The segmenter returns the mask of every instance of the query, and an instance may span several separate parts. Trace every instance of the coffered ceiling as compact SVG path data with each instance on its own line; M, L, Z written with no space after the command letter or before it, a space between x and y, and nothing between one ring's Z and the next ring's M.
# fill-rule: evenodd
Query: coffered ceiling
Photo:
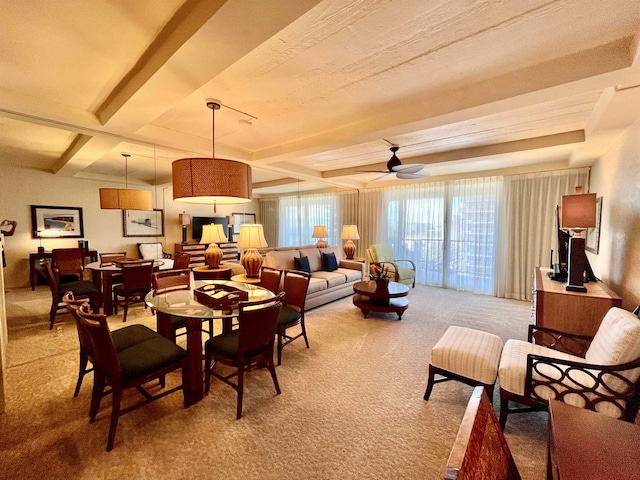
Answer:
M381 175L362 170L386 170L390 144L400 145L398 156L404 164L423 163L431 179L591 165L629 125L640 117L640 2L625 0L512 0L508 1L416 0L162 0L106 0L30 1L0 0L0 164L47 170L56 175L93 179L102 183L124 181L123 151L130 152L129 182L162 183L170 181L172 161L182 157L212 155L212 117L204 99L217 98L224 105L215 118L215 156L247 162L252 166L255 196L329 188L367 188L400 182L392 175L376 180Z

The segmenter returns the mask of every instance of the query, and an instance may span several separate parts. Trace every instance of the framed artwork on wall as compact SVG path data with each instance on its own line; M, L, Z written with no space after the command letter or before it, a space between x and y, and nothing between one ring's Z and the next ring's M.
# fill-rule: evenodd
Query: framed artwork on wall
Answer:
M153 237L164 236L164 213L162 209L147 210L123 210L123 237Z
M84 237L82 207L67 207L55 206L31 205L32 223L32 238L80 238Z
M602 197L598 197L596 200L596 227L587 229L587 234L585 244L585 249L590 252L597 254L599 253L599 242L601 221L602 205Z

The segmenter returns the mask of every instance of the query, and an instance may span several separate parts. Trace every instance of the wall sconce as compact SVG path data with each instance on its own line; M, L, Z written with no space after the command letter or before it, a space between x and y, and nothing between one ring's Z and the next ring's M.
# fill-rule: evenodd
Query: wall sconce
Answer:
M240 226L240 232L237 247L244 250L242 255L241 262L246 271L246 276L250 278L255 278L259 277L260 270L262 263L262 257L256 248L266 248L268 245L264 236L263 225L259 224L244 224Z
M223 253L217 244L228 241L225 235L221 224L210 224L208 225L204 225L202 229L202 236L199 244L209 244L209 245L205 252L205 259L210 269L215 269L219 267Z
M341 239L347 240L344 246L345 255L347 259L353 259L355 252L356 248L353 240L358 240L360 239L356 225L343 225L343 231L342 229Z
M582 194L582 187L576 187L576 194L562 196L561 213L561 227L569 231L573 234L570 238L569 242L568 263L568 282L564 289L568 291L585 292L588 291L584 285L584 275L586 267L585 238L581 236L583 231L588 228L592 228L596 226L596 194Z
M181 224L182 228L182 243L186 243L187 241L187 226L191 224L191 216L189 215L184 212L180 214L179 215L179 223Z
M315 225L313 231L312 238L316 238L319 239L316 244L316 248L324 248L328 247L328 243L322 239L329 237L325 225Z

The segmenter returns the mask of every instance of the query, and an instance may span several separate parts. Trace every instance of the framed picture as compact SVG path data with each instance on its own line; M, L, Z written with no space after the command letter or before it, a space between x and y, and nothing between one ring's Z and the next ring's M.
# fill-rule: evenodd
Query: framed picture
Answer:
M233 233L234 235L238 235L240 232L240 224L252 224L256 222L256 215L251 213L247 214L239 213L233 213L234 218Z
M164 213L162 209L156 209L152 210L123 210L123 237L151 237L164 236Z
M587 229L587 234L585 244L585 249L590 252L597 254L599 253L599 241L601 221L602 205L602 197L598 197L596 200L596 227Z
M32 238L80 238L84 237L82 208L78 207L70 207L31 205L32 221Z

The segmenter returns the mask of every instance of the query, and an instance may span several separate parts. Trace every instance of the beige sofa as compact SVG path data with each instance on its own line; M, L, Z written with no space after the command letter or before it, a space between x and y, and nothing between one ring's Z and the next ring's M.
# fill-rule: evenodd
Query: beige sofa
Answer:
M262 265L282 270L295 270L294 258L307 256L312 276L307 294L305 308L310 309L349 295L353 293L353 285L357 282L364 280L365 268L364 263L344 259L342 248L338 246L319 249L314 246L307 247L276 249L266 253ZM333 272L323 271L321 253L335 253L339 268Z

